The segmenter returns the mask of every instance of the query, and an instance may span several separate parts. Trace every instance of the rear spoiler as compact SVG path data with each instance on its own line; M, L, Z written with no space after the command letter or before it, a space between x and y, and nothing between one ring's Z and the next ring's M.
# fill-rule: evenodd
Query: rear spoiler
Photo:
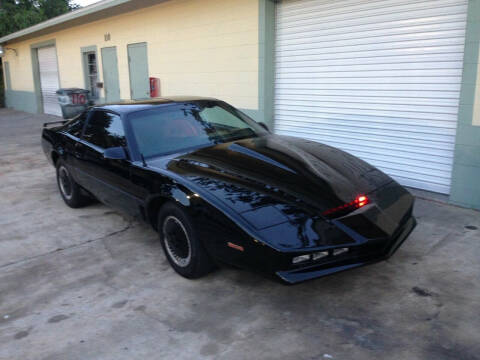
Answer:
M66 123L66 122L70 120L58 120L60 121L47 122L43 124L43 126L44 128L49 126L51 125L58 124L62 124L62 125Z

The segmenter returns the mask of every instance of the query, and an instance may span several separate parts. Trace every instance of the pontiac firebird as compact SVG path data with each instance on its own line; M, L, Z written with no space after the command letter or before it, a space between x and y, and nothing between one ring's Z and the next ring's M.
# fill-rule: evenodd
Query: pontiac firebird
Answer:
M67 205L74 208L85 205L93 198L151 224L158 234L167 259L177 273L187 278L198 278L208 273L220 263L261 272L291 284L354 268L388 258L398 249L417 224L412 214L414 199L409 192L386 174L365 162L337 148L300 138L272 134L264 123L258 123L225 102L208 98L175 98L94 106L72 120L45 124L42 134L42 146L48 160L55 166L60 194Z

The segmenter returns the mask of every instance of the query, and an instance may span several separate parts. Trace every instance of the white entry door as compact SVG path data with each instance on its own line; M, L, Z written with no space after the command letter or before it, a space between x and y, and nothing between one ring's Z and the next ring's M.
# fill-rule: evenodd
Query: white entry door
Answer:
M277 4L276 31L275 127L277 133L308 138L343 149L369 162L405 185L441 193L449 193L453 160L463 62L468 0L344 0L340 1L320 0L285 0Z
M59 88L59 81L57 59L56 54L56 50L54 46L38 48L38 57L40 78L41 92L43 103L43 113L61 116L62 115L60 106L58 102L56 92Z

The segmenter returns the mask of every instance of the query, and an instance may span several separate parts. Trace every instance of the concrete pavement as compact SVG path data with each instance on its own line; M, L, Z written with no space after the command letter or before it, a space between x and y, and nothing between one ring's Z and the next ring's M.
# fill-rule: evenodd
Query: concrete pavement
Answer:
M189 281L175 274L166 261L154 230L100 204L74 210L64 205L57 190L53 168L47 162L40 148L41 123L53 118L0 109L0 360L105 359L357 359L480 359L480 212L418 198L415 210L419 225L396 254L389 261L294 286L285 286L245 271L222 269L202 279Z

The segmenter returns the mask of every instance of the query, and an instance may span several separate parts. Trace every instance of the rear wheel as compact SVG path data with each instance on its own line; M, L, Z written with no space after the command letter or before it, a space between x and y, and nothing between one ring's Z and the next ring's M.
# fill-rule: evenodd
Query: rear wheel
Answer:
M83 194L80 187L73 179L67 167L63 161L59 160L57 162L57 182L60 193L64 201L69 207L74 208L78 208L84 206L88 202L88 198Z
M162 206L158 215L158 230L162 246L169 262L175 271L182 276L188 278L198 278L207 274L214 268L213 264L196 234L194 225L189 216L180 206L169 202Z

